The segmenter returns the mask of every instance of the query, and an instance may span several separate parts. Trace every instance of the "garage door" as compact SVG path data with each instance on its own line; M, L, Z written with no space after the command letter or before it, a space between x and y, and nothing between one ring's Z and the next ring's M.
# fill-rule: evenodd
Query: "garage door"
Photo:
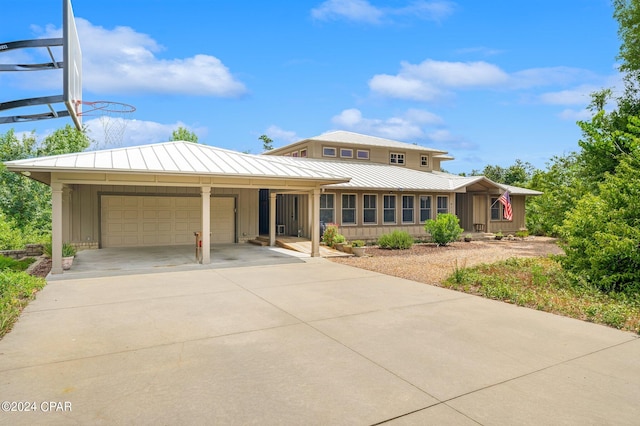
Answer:
M201 201L199 197L124 196L103 195L101 199L101 215L102 247L148 246L194 244L193 232L201 229ZM211 202L211 219L212 243L233 243L235 239L235 199L231 197L212 197Z

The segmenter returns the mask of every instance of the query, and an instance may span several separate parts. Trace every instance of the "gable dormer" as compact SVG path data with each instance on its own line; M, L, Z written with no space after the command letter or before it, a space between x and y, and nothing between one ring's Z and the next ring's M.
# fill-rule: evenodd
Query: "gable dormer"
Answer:
M381 163L423 171L440 171L440 162L454 159L448 156L447 152L412 144L345 131L333 131L266 152L265 154L342 161Z

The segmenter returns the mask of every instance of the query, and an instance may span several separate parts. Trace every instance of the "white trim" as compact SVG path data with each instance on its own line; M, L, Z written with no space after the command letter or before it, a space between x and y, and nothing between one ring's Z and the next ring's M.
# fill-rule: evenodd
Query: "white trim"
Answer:
M343 193L339 195L341 195L340 202L341 200L340 207L340 212L341 218L340 222L341 226L357 226L358 222L357 218L358 210L358 197L356 193ZM344 216L343 214L344 208L343 199L344 195L353 196L355 201L354 212L354 222L350 223L346 223L344 220Z
M416 198L415 194L401 194L400 213L401 224L415 224L416 222ZM411 197L413 201L413 206L411 210L412 210L413 214L413 220L409 222L405 222L404 219L404 197Z
M362 212L362 225L365 226L377 225L378 223L378 215L377 215L379 207L378 202L378 194L376 193L363 193L362 196L362 205L363 203ZM375 197L376 203L375 201L376 205L373 209L365 207L365 201L364 203L365 196L371 196ZM375 213L375 221L373 222L366 222L365 219L365 210L373 210Z
M429 214L429 218L425 219L425 221L433 218L433 196L431 195L420 195L418 201L419 201L418 206L418 219L420 223L421 223L425 222L422 220L421 214L422 210L421 203L422 198L429 198L430 200Z
M351 148L339 148L340 158L347 158L352 159L353 157L353 149ZM343 152L350 152L350 155L343 155Z
M365 161L370 160L370 150L366 149L359 149L357 150L356 151L356 159ZM360 153L366 153L366 158L360 156Z
M405 153L399 152L389 152L389 164L396 165L405 165L406 163L406 158Z
M327 146L323 146L322 149L322 156L325 157L336 158L337 156L338 151L336 147ZM334 150L334 154L332 155L327 154L326 155L325 150Z
M398 198L396 194L382 194L383 201L382 206L382 225L394 225L398 223L397 218L397 213L398 207L397 198ZM387 208L385 205L385 201L388 197L393 197L394 201L394 205L393 208ZM394 212L394 216L393 221L386 221L385 214L387 210Z

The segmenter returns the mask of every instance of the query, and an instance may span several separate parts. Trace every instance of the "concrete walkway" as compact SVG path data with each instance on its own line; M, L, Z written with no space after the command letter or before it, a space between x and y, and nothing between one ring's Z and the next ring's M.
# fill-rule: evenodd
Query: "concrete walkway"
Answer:
M640 340L632 334L333 263L323 259L307 259L301 262L276 265L194 270L53 281L31 302L12 332L0 342L0 394L3 401L32 402L37 412L1 412L0 424L220 424L349 425L394 424L516 425L520 424L635 425L640 417Z

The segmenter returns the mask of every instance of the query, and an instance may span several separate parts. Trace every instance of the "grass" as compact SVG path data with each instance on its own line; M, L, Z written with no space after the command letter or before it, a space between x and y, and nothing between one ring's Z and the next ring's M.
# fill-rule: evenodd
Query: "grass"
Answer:
M15 260L11 258L0 256L0 270L8 269L16 271L24 271L37 259L33 258L28 258L21 260Z
M584 286L571 279L563 270L557 260L550 258L514 258L492 264L485 264L470 268L460 268L456 265L452 275L443 283L445 287L547 312L601 324L640 334L640 295L630 296L622 294L605 294L596 289Z
M13 325L26 305L33 299L38 291L43 288L46 283L44 279L31 276L24 272L16 271L9 269L0 270L0 338L10 331Z

